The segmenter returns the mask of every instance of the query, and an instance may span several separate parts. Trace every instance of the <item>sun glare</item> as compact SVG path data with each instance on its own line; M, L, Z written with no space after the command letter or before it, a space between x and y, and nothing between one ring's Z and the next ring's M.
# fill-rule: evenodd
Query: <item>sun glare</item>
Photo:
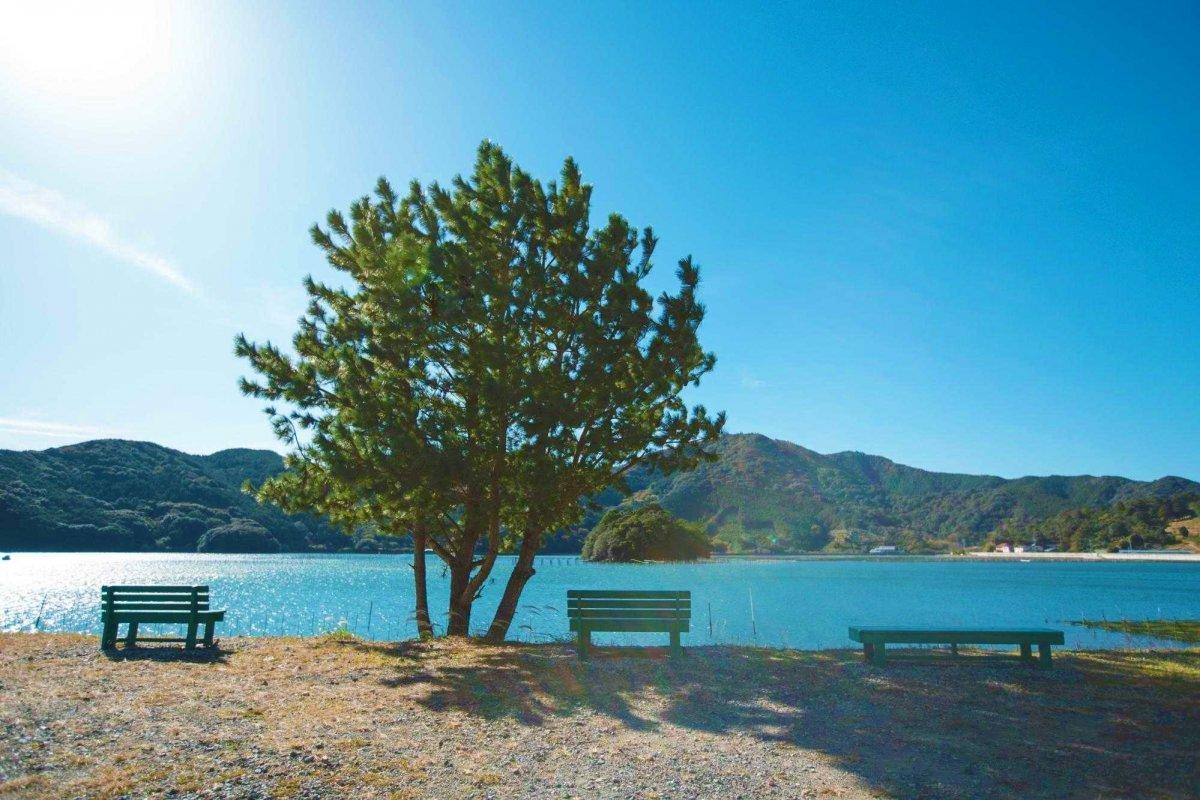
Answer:
M8 80L28 91L53 95L66 99L93 100L128 98L138 95L161 78L171 59L171 4L144 2L26 2L5 4L0 11L0 72L6 73Z

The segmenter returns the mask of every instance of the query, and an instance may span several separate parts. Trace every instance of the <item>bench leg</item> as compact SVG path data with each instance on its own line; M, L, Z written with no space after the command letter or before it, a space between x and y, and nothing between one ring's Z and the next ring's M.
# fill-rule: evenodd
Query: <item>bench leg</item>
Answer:
M872 645L872 654L871 661L874 666L881 667L886 666L885 644L881 642Z
M579 657L582 659L588 658L590 654L590 631L586 628L581 628L578 633L577 648Z
M670 652L672 658L683 656L683 651L680 639L681 634L679 630L674 630L670 632Z
M956 657L959 655L958 651L958 647L957 643L951 643L950 648L952 657Z
M863 643L863 656L865 661L869 663L873 661L873 654L874 646L869 643Z
M1052 669L1051 650L1051 646L1048 644L1039 644L1039 667L1043 669Z
M126 647L131 647L135 646L139 623L137 622L129 622L127 626L127 634L125 638L125 643Z
M207 649L213 647L213 637L215 622L211 621L205 622L205 631L203 639L203 643Z
M1027 643L1022 643L1020 646L1021 661L1028 663L1032 663L1032 651L1031 644Z
M187 631L185 645L185 649L194 649L196 645L198 622L195 620L191 620L187 625Z
M115 648L117 635L117 622L107 620L104 622L101 643L101 649L110 649Z

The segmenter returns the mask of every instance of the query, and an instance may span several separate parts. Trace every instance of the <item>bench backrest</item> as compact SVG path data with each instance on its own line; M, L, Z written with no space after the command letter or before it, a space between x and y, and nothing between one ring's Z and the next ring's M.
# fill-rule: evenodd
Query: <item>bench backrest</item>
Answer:
M101 591L101 602L103 612L120 611L163 611L192 612L209 610L209 586L184 586L118 585L116 586L102 586Z
M576 628L584 620L589 628L599 629L606 624L616 624L627 630L637 625L686 628L690 618L690 591L628 590L568 590L568 618Z

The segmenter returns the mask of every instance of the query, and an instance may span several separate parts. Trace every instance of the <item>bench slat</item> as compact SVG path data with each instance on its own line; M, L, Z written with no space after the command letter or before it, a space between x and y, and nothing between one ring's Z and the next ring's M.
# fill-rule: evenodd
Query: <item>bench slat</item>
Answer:
M685 599L690 598L690 591L632 590L567 590L568 599L575 598L596 598L607 599L630 598L653 599Z
M955 633L960 632L996 632L1031 633L1062 632L1057 629L1042 627L981 626L953 627L912 626L908 627L867 625L850 626L850 630L861 631L894 633L903 634L913 632Z
M196 620L200 622L211 620L222 621L226 610L191 611L120 611L106 612L101 616L105 620L114 620L120 622L144 622L148 623L161 622L177 622L186 623Z
M179 592L177 593L113 593L105 596L105 601L135 601L139 602L152 601L188 601L193 595L189 592ZM202 591L195 595L198 599L207 600L210 595L208 591Z
M121 611L175 611L206 610L210 607L207 601L199 604L166 602L144 603L132 602L118 603L111 606L106 606L104 610Z
M103 593L116 592L153 592L157 593L168 592L184 592L189 593L194 589L205 592L209 591L209 586L173 585L106 585L101 587Z
M587 619L595 621L622 619L689 619L691 614L687 611L679 611L668 609L626 609L614 610L604 609L600 610L586 609L568 611L568 617L572 619Z
M566 610L569 617L578 614L597 614L602 616L606 614L613 614L620 616L619 612L629 611L638 612L659 613L680 614L685 616L690 615L691 609L687 606L648 607L644 606L628 606L616 607L602 606L598 607L592 606L583 606L579 607L570 607Z
M610 608L614 609L623 608L679 608L690 609L690 599L610 599L572 598L568 601L568 610L575 608Z
M569 630L576 632L583 630L594 632L666 632L677 631L685 633L690 632L690 623L685 620L646 620L642 619L606 620L601 625L597 625L591 620L571 619L569 625Z
M850 639L861 643L962 644L1064 644L1064 632L1052 629L1006 629L1002 628L954 629L942 629L850 627Z

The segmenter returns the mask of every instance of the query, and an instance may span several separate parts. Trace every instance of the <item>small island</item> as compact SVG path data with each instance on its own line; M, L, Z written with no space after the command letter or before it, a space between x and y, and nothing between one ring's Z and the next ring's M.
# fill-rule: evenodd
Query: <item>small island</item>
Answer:
M712 543L701 527L678 518L668 512L655 502L633 508L619 507L608 511L585 539L582 549L582 559L590 561L628 562L660 561L692 561L709 558L712 552Z

